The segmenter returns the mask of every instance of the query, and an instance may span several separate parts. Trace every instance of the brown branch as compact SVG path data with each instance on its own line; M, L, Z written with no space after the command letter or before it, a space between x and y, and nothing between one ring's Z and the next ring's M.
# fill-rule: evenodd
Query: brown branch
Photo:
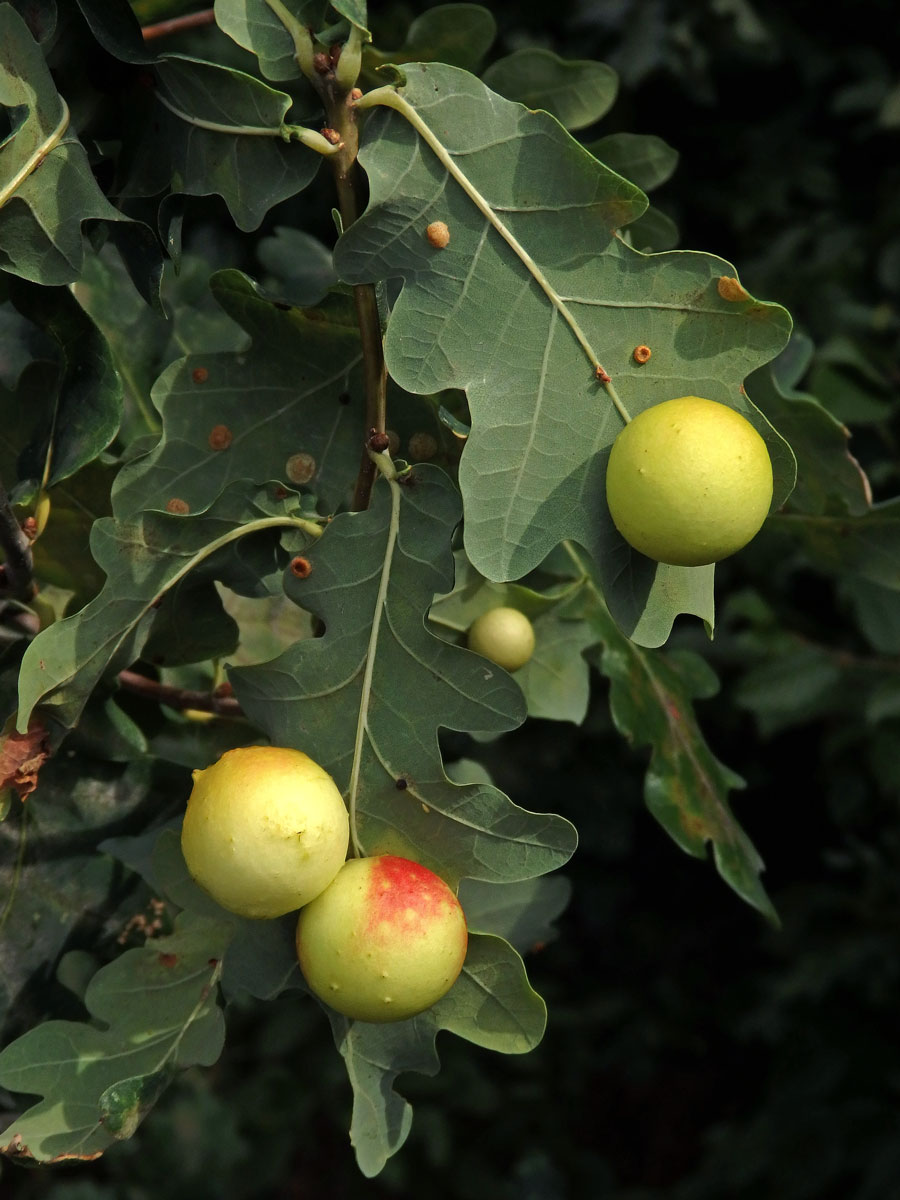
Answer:
M358 218L363 180L357 160L359 141L355 101L362 93L340 89L335 79L334 65L321 63L312 80L322 99L327 123L341 147L338 153L330 157L343 229L349 228ZM353 286L353 296L362 348L365 397L365 431L384 433L386 424L386 397L387 373L384 358L382 333L375 288L371 283ZM377 471L365 447L362 454L352 505L354 512L367 509Z
M0 568L0 596L27 601L34 595L33 562L31 543L13 512L5 487L0 480L0 547L4 551L5 561Z
M181 711L191 709L231 717L240 717L244 715L239 703L231 694L219 694L220 688L213 692L184 689L162 683L130 670L121 670L118 675L118 681L121 688L131 693Z
M142 27L142 35L145 42L149 41L188 29L215 23L214 9L209 8Z

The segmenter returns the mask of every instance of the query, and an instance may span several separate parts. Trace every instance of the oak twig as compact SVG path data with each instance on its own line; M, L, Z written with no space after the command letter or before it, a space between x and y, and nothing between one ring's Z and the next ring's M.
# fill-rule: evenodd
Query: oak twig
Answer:
M142 35L145 42L149 41L188 29L215 23L214 9L210 8L169 19L142 27Z
M121 688L128 692L181 711L190 709L222 716L239 717L244 715L239 702L229 694L220 694L218 689L212 692L185 689L163 683L131 670L121 670L118 675L118 681Z

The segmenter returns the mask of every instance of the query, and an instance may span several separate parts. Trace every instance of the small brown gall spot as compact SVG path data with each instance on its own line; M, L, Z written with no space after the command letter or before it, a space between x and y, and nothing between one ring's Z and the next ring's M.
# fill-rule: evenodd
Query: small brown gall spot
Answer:
M199 367L192 370L191 377L194 383L199 384L207 382L209 375L208 369L204 367Z
M321 128L321 135L332 145L338 145L341 141L340 134L332 128L328 127Z
M419 461L429 461L435 457L438 451L438 442L434 436L426 432L416 432L409 438L409 453L412 460Z
M210 448L216 451L220 451L228 448L233 440L233 436L231 431L225 424L220 424L213 427L209 435L208 440Z
M235 693L232 684L228 681L224 681L215 687L213 694L215 698L231 697Z
M395 788L400 791L406 790L409 786L409 780L406 776L400 775L395 781Z
M434 247L438 249L443 249L449 244L450 238L450 232L447 224L441 221L435 221L428 225L425 232L428 242Z
M363 95L362 90L355 86L350 93L350 97L352 101L357 101L361 99Z
M160 953L158 956L158 960L162 966L170 968L176 965L177 961L177 955L170 953Z
M633 358L636 363L643 364L649 360L652 354L651 348L643 344L636 347L633 352Z
M302 556L295 556L291 561L290 566L290 570L295 577L302 579L308 578L312 571L312 565L308 559Z
M300 452L290 456L285 465L285 469L288 479L294 484L307 484L313 477L316 470L316 460L309 454L305 452Z
M179 515L187 515L190 511L190 505L184 500L177 497L173 497L168 500L166 504L166 511L172 514Z
M595 371L595 376L597 380L603 384L611 383L611 377L606 372L601 365L598 364Z
M22 521L21 526L22 532L29 541L34 541L37 535L37 522L34 516L28 516Z
M387 433L378 431L374 429L370 431L368 439L368 447L375 453L382 453L389 449L390 441Z
M329 73L331 69L331 60L328 54L321 52L316 52L313 57L313 68L319 74L324 75Z
M722 276L717 279L717 290L720 297L725 300L731 302L742 302L750 299L749 293L743 287L735 277Z

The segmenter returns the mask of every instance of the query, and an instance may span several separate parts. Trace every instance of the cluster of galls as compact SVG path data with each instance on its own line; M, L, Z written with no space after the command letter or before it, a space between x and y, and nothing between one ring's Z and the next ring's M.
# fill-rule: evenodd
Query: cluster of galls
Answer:
M301 751L282 747L254 746L227 751L212 767L196 772L182 828L182 848L189 873L222 907L243 917L268 920L300 909L296 932L297 958L311 992L346 1017L372 1022L399 1021L429 1008L449 990L462 969L467 947L467 925L458 898L445 881L417 862L393 855L346 858L349 844L348 812L338 788L326 771Z

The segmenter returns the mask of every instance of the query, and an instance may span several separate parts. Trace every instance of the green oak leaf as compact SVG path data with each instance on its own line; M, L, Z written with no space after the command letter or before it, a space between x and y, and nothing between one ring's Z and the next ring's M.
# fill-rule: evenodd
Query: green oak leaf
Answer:
M79 277L86 252L82 222L98 219L120 221L129 220L108 202L93 177L85 149L69 129L70 112L57 91L41 50L20 14L9 4L0 4L0 107L8 109L13 129L0 146L0 268L38 283L53 285L68 284Z
M652 751L643 792L648 809L683 851L696 857L705 857L710 843L719 875L737 894L776 925L779 920L759 878L764 863L732 813L728 800L729 790L745 786L743 780L715 757L699 729L692 700L712 696L719 688L714 674L704 661L693 654L669 654L642 647L622 635L598 596L590 616L603 647L597 664L610 681L610 709L616 729L636 745L650 744Z
M9 295L16 308L47 335L59 367L58 379L28 406L27 418L32 430L28 443L20 447L19 478L36 488L53 486L93 462L117 434L122 414L122 386L105 338L68 289L40 287L30 282L10 280Z
M773 522L774 531L788 535L801 546L806 557L815 564L816 569L839 576L852 575L892 590L900 590L900 499L895 498L872 506L858 516L814 515L802 513L786 513Z
M153 388L153 399L163 419L163 434L156 448L124 469L114 491L114 510L122 516L151 508L163 509L173 496L184 500L193 512L207 506L235 479L279 480L312 488L331 512L342 503L359 466L363 406L362 359L354 317L342 302L327 303L313 310L287 309L268 300L251 280L236 270L218 271L209 282L214 296L227 315L250 335L250 349L191 355L166 369ZM247 394L266 395L264 409L246 406ZM220 449L213 449L216 429L231 441ZM309 456L308 469L298 474L297 455Z
M285 592L325 624L323 636L298 642L271 662L229 672L237 696L247 716L277 744L304 749L331 774L348 801L354 845L366 854L393 853L416 859L454 884L463 876L500 882L539 875L563 864L575 849L575 830L560 816L524 812L489 784L454 785L445 774L438 742L438 728L493 732L514 728L525 717L521 695L512 678L480 657L437 638L423 624L433 594L448 590L452 580L451 536L459 518L458 492L439 469L423 464L399 482L378 480L367 512L338 514L305 555L309 568L302 579L285 572Z
M72 931L84 918L85 912L116 908L118 886L113 863L95 853L95 841L121 828L122 822L145 809L155 811L159 804L145 763L122 767L90 758L60 755L50 759L41 767L37 790L0 823L0 895L3 899L3 923L0 941L0 1030L10 1031L7 1022L40 1019L26 986L30 977L55 961Z
M513 674L525 697L529 716L582 723L586 714L590 691L588 665L581 653L596 641L596 634L582 615L579 605L580 584L576 582L554 587L545 593L517 584L497 584L487 580L474 569L463 553L456 554L457 566L454 590L446 596L437 598L429 613L429 619L439 626L455 632L462 640L475 618L492 608L507 606L520 610L532 621L535 637L535 649L531 659Z
M323 156L292 139L299 129L284 122L292 97L239 70L185 56L168 55L156 64L157 85L142 108L135 107L133 119L142 123L132 140L133 157L129 164L123 186L124 196L154 196L164 191L194 196L221 195L239 229L254 231L272 207L305 189L314 180Z
M520 953L537 949L558 936L553 923L568 905L572 890L570 882L559 874L514 883L494 884L471 880L462 880L459 897L465 911L469 930L496 935L506 940Z
M0 1083L11 1090L45 1097L12 1122L0 1135L5 1152L42 1161L97 1158L117 1138L128 1136L175 1069L197 1064L210 1066L220 1055L224 1038L224 1022L215 998L222 957L231 935L231 924L189 915L179 918L173 935L150 940L141 948L127 951L93 976L84 999L94 1023L52 1020L37 1026L7 1046L0 1054Z
M581 129L596 122L613 106L618 90L618 77L615 71L604 63L587 60L568 60L546 49L527 46L491 64L483 74L485 84L500 95L524 105L530 109L547 111L569 130Z
M350 1135L360 1169L367 1178L379 1174L389 1157L403 1146L412 1124L412 1107L392 1087L398 1075L410 1071L434 1076L440 1067L434 1040L442 1028L478 1045L504 1053L526 1053L541 1041L547 1019L544 1002L529 986L521 958L501 937L472 933L463 970L451 990L427 1012L405 1021L384 1025L352 1021L328 1009L336 1045L344 1060L354 1095Z
M647 192L661 185L671 177L677 165L679 157L678 152L661 138L653 135L641 135L622 132L603 137L586 145L586 149L597 159Z
M297 78L301 73L297 63L295 43L290 31L276 12L276 7L283 9L289 21L296 22L297 27L315 32L322 28L329 5L325 0L280 0L277 6L264 0L215 0L215 16L218 27L240 46L257 56L262 74L270 80L287 80ZM365 4L348 0L330 6L365 32Z
M351 284L398 276L404 283L389 320L385 346L388 370L405 391L432 394L447 388L465 388L473 425L460 460L467 554L480 572L496 582L520 577L538 565L561 539L573 538L597 561L607 602L620 626L634 636L664 640L678 611L693 612L712 623L712 568L662 567L630 550L613 526L605 504L605 462L627 414L679 395L699 394L741 410L765 437L775 464L777 503L791 490L794 468L789 449L743 393L742 379L781 350L789 332L790 318L780 306L756 302L740 289L731 300L719 294L719 280L735 278L732 265L709 254L678 252L643 256L622 242L616 231L640 215L647 203L643 193L588 155L551 117L503 100L467 73L442 65L406 64L406 85L367 93L359 106L396 108L370 116L360 158L370 180L370 207L337 244L334 261L340 277ZM436 219L448 224L451 242L443 249L432 248L424 231ZM652 360L636 364L632 350L642 343L652 347ZM596 373L601 363L611 382L603 384Z
M488 9L476 4L452 3L435 6L418 15L411 23L401 46L394 50L384 50L371 46L365 47L363 53L364 67L372 79L380 81L380 77L374 73L379 66L388 63L402 63L411 61L430 62L439 61L473 72L477 71L495 39L497 30L495 18Z
M850 431L812 396L778 383L769 367L754 373L749 382L756 402L768 418L791 444L797 458L798 470L797 484L785 507L787 513L805 513L812 517L825 515L861 517L868 512L872 502L871 488L861 467L849 450Z
M299 532L304 541L309 539L309 522L296 514L296 497L279 498L265 490L256 494L246 480L238 481L203 512L193 515L149 511L126 519L104 518L95 523L91 532L91 553L108 575L102 591L79 612L43 629L28 647L22 662L19 687L20 721L24 730L33 707L40 702L46 714L65 729L75 726L88 697L104 675L122 669L136 659L153 625L157 600L223 548L252 533L267 539L288 531Z

